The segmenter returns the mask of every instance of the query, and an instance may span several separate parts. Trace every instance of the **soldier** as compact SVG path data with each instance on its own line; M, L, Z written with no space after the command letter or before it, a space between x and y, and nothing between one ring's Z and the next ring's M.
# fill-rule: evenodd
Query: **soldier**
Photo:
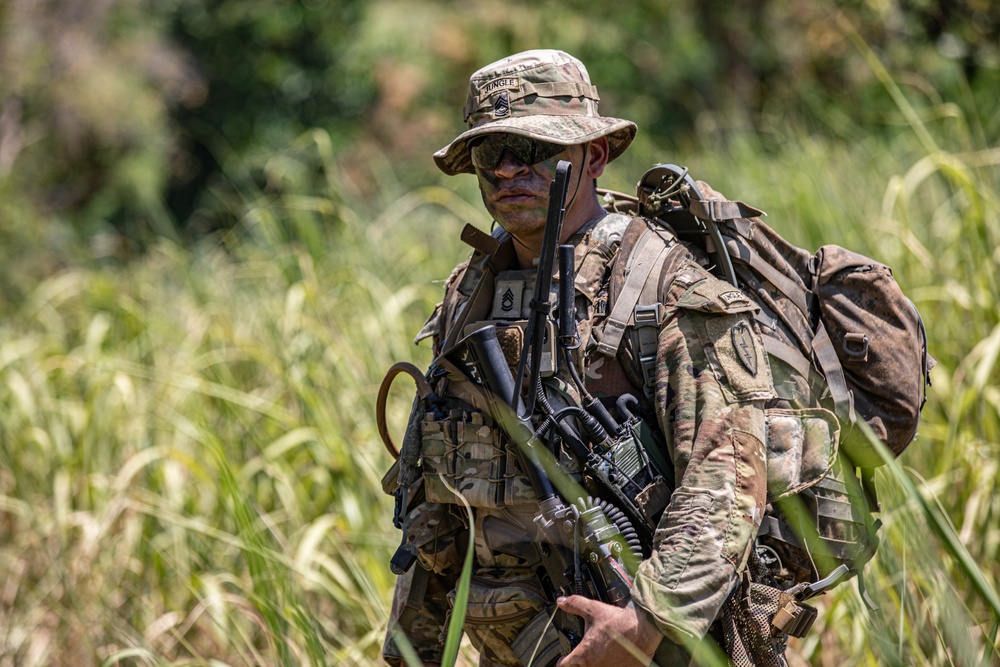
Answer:
M764 402L773 398L772 376L749 301L701 267L692 253L663 231L662 247L670 249L667 273L648 276L661 300L652 340L655 356L646 385L633 360L639 352L602 354L601 345L616 335L607 328L610 265L629 238L633 217L604 210L595 187L607 164L625 152L637 132L633 122L598 115L598 93L581 61L561 51L537 50L517 54L482 68L472 76L464 115L469 129L433 156L438 167L447 174L475 173L486 209L502 229L451 274L443 300L417 339L432 337L438 355L483 321L512 323L528 312L528 298L545 226L550 185L559 159L573 164L561 242L576 246L576 308L582 344L574 353L593 395L610 404L626 392L639 397L661 438L664 457L672 471L661 503L649 510L657 519L648 557L640 563L626 607L618 607L575 594L557 599L559 610L585 619L585 636L559 665L689 664L691 650L710 636L732 656L737 652L732 634L721 622L734 592L747 586L747 567L766 503ZM490 421L454 395L431 413L416 403L407 438L419 429L422 453L421 476L409 486L408 506L403 507L408 545L416 547L417 563L398 579L384 654L390 665L403 663L396 636L402 632L425 664L439 663L454 590L470 538L465 511L441 482L461 480L459 491L473 507L475 564L464 631L481 654L481 666L527 664L548 641L551 627L536 620L552 602L537 577L537 503L510 446ZM764 639L771 664L783 664L783 643ZM464 452L467 468L456 475L442 453ZM556 373L546 385L571 393ZM439 394L449 396L447 381L432 379ZM559 461L572 473L578 465L566 456ZM515 341L519 328L504 328Z

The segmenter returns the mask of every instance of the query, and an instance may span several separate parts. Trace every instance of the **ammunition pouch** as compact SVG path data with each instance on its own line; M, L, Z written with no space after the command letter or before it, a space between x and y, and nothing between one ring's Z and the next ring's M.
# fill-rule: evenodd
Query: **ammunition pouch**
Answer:
M840 427L838 419L833 412L820 407L812 408L767 408L765 412L765 431L767 458L768 492L768 502L774 502L801 492L817 483L831 472L836 460Z
M430 502L456 504L455 492L461 495L472 507L489 508L537 503L537 497L529 480L521 468L517 452L511 449L497 426L491 423L489 416L477 411L456 408L450 411L445 419L439 419L431 412L426 413L420 423L422 466L425 494Z

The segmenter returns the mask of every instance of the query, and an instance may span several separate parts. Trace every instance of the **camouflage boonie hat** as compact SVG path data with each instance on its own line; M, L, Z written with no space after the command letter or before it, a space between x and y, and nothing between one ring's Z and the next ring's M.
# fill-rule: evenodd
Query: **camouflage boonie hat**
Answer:
M538 140L567 146L586 143L602 136L609 137L609 162L624 152L635 136L638 127L631 121L600 116L597 111L599 96L583 63L565 52L554 50L533 50L516 54L486 66L472 75L464 117L470 129L433 155L438 167L447 174L474 173L469 146L470 139L487 134L502 132L521 135Z

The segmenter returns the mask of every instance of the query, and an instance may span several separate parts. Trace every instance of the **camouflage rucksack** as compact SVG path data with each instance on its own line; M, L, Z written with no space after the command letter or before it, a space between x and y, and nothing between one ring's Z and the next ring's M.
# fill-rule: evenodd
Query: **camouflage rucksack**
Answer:
M758 539L758 551L784 584L814 582L836 572L835 579L858 572L875 552L878 523L871 515L879 510L872 471L883 461L856 424L862 419L896 456L914 439L934 360L927 353L926 335L920 315L898 286L889 267L838 246L826 245L815 254L792 245L760 220L761 210L724 198L674 165L659 165L647 171L638 184L636 197L603 190L605 208L638 216L625 234L611 269L607 319L594 325L600 354L618 356L634 384L652 392L660 305L669 254L659 251L663 226L675 234L707 267L730 285L686 275L689 286L682 299L689 308L748 297L760 308L757 319L772 368L777 398L766 405L769 503Z

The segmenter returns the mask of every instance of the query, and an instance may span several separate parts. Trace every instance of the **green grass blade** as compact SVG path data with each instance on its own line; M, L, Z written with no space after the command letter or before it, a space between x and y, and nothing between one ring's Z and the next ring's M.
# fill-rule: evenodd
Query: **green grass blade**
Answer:
M471 507L462 495L453 488L449 487L465 508L467 514L469 535L467 551L456 589L455 602L451 612L442 659L441 667L455 667L463 634L468 601L470 583L475 557L475 522ZM447 481L442 479L443 484L447 485Z
M938 504L929 500L917 487L906 473L893 454L864 421L860 420L854 425L861 430L882 459L886 469L900 485L911 500L917 505L933 533L940 539L948 554L955 560L964 576L968 578L973 587L993 613L994 618L1000 618L1000 597L987 580L984 574L943 514L942 510Z

